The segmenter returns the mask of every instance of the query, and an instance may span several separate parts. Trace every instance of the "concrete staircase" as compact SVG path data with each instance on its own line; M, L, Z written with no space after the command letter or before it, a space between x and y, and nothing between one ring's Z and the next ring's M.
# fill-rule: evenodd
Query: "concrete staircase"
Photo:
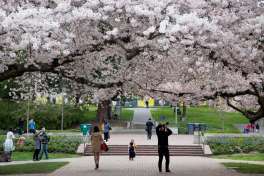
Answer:
M169 146L170 156L204 156L204 152L201 145L171 145ZM158 149L157 145L138 145L136 149L136 155L139 156L157 156L158 154ZM128 155L128 146L126 145L109 145L109 151L105 152L102 152L102 155ZM91 147L90 145L86 145L84 155L89 156L93 155L91 151Z

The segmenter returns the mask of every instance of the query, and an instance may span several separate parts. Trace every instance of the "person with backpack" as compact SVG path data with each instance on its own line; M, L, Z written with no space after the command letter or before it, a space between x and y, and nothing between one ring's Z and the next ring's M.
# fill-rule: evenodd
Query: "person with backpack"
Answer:
M48 158L48 144L50 139L46 132L45 128L43 127L40 134L41 144L41 150L39 159L41 160L42 158L43 153L45 153L45 156L47 160Z

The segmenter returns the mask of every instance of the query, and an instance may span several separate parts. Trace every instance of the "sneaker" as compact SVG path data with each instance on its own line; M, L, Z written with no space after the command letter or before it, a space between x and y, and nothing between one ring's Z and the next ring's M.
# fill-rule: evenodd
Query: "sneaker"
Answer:
M166 172L172 172L170 170L166 170Z

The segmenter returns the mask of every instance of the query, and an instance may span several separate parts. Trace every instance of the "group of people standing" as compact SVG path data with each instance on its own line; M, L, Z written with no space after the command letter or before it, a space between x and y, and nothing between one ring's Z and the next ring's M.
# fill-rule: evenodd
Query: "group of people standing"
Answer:
M42 159L43 153L45 154L45 158L48 159L48 144L50 140L50 137L47 135L46 130L44 127L39 131L34 131L34 133L33 137L35 144L35 150L33 156L33 161L38 161Z
M43 127L40 131L36 130L36 125L35 121L31 118L28 125L29 133L33 134L34 146L35 151L34 149L33 159L34 161L38 161L42 159L42 155L45 154L46 159L48 159L48 150L49 136L47 135L45 127ZM19 137L17 138L15 136L12 128L10 128L6 135L6 137L5 141L3 145L4 151L3 157L3 161L11 161L12 153L15 149L16 144L15 146L14 140L18 138L17 143L17 145L23 145L26 138L21 135L24 133L24 120L20 117L18 124L18 130L14 130L18 133Z
M22 118L19 118L18 123L18 129L16 130L19 135L21 135L25 132L24 127L25 122L24 118L20 117ZM34 120L35 119L30 119L28 123L28 132L34 134L36 130L36 124Z
M258 123L256 125L253 123L248 123L250 124L246 124L244 127L243 132L246 133L250 133L250 132L254 133L254 132L258 133L260 129L260 127Z

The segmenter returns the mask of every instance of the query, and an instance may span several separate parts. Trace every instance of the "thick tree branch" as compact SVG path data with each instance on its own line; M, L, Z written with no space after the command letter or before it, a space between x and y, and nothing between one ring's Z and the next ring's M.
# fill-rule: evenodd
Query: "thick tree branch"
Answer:
M247 117L247 115L246 111L245 111L241 109L240 109L231 103L229 98L227 98L226 101L228 106L229 106L235 110L241 113L245 116Z
M205 99L215 99L219 96L225 98L230 98L238 96L247 95L251 95L256 96L256 93L249 89L240 91L232 92L228 92L216 91L214 94L207 96L202 97Z
M27 65L24 63L18 64L20 63L16 63L8 65L7 64L8 69L2 73L0 75L0 81L3 81L12 78L18 77L23 75L24 73L29 72L54 72L57 67L73 62L75 57L83 56L84 55L86 51L82 51L76 50L76 51L62 58L52 58L50 63L35 62L34 64Z
M80 84L82 84L92 87L101 89L99 88L108 88L117 87L121 87L123 86L123 82L121 81L112 82L104 83L97 82L84 77L79 77L75 75L69 75L68 73L61 70L55 70L51 73L59 74L57 75L61 74L62 76L63 77L76 82Z
M230 102L229 98L227 98L227 105L229 106L235 110L241 113L247 118L249 119L250 123L253 123L258 120L264 117L264 109L261 105L259 108L257 111L258 112L254 112L249 110L243 110L237 107Z
M177 93L172 91L164 90L157 89L151 88L150 89L148 88L143 87L143 86L138 83L135 82L136 85L142 90L150 92L156 92L169 94L174 95L180 97L184 96L185 95L193 95L193 93L191 92L179 92Z

